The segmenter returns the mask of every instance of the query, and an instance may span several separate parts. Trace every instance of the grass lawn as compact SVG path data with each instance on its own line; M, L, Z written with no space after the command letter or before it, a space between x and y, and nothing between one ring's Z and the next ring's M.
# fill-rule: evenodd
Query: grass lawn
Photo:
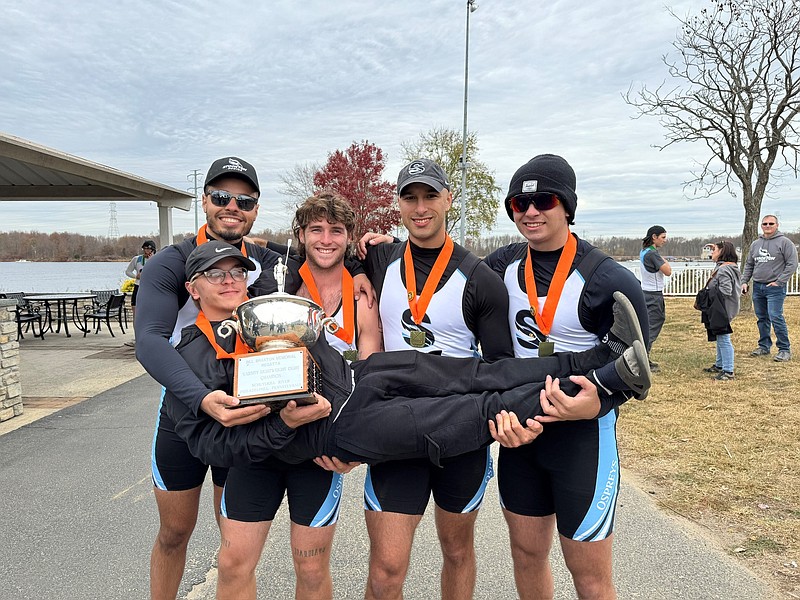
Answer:
M650 356L662 366L646 401L632 400L622 407L618 426L622 466L632 472L662 507L700 524L732 554L791 598L800 598L800 478L797 471L800 458L800 297L788 297L784 308L795 358L789 363L774 363L775 347L770 357L749 357L749 353L757 346L758 335L754 313L741 313L734 322L735 381L717 381L701 370L714 364L716 344L708 342L698 312L692 308L693 298L670 298L666 300L667 320Z

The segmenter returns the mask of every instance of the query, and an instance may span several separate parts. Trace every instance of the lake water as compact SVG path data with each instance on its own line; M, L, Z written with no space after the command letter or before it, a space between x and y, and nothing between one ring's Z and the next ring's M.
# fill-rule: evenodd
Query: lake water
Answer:
M94 289L118 289L127 278L124 273L128 262L0 262L0 292L26 292L47 293L88 291Z
M118 289L125 280L124 271L128 262L0 262L0 292L31 292L44 293L88 291L94 289ZM674 274L688 267L710 268L714 265L709 261L671 263ZM621 263L638 275L638 261L626 261Z

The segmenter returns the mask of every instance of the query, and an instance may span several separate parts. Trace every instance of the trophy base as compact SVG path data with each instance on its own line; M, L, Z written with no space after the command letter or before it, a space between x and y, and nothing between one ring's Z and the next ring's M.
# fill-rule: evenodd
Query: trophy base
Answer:
M277 349L235 356L235 362L233 395L239 398L240 404L235 408L260 404L270 406L273 412L280 410L293 400L300 406L318 403L314 393L322 394L322 376L320 368L306 347Z
M312 394L308 393L298 393L274 397L252 398L240 399L240 404L233 408L233 409L260 404L270 407L273 412L279 411L287 405L290 401L294 400L298 406L302 406L314 404L318 402L317 398Z

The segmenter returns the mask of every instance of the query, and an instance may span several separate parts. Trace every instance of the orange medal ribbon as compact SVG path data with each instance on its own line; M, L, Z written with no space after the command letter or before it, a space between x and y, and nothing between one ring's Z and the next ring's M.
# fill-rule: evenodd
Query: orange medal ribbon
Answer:
M254 351L248 347L237 334L234 353L230 353L223 349L217 342L211 324L203 312L200 311L196 319L196 324L206 337L211 345L216 351L216 359L233 358L237 355L250 353Z
M355 330L355 321L354 317L355 311L354 289L353 278L347 269L342 266L342 283L341 288L342 292L343 322L343 327L337 326L334 335L352 347ZM304 262L300 268L299 273L308 290L312 300L321 307L323 307L322 300L307 262Z
M577 242L575 237L569 232L567 241L563 249L550 284L543 309L540 315L538 308L538 298L532 264L530 246L528 246L527 261L525 268L525 277L526 289L531 311L540 330L545 336L549 335L553 323L555 312L577 250Z
M446 235L445 243L425 283L421 294L417 298L415 274L410 246L410 242L406 242L406 247L404 255L406 284L409 305L414 322L419 325L422 321L429 304L454 250L454 244L450 236Z
M203 224L198 231L196 242L198 246L205 243L210 239L207 234L207 224ZM247 252L246 245L242 239L242 241L240 250L245 257L247 257Z

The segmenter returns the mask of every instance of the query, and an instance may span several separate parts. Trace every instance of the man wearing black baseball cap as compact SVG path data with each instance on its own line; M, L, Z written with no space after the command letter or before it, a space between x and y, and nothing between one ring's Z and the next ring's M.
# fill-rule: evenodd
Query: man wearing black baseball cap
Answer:
M163 249L149 262L139 295L139 317L135 323L137 359L154 379L196 415L200 410L227 427L252 422L266 415L268 411L264 406L255 405L229 410L240 403L238 399L219 389L211 389L201 381L174 347L180 343L183 329L195 322L199 310L186 290L186 259L195 248L214 240L231 244L254 263L255 268L247 273L247 289L250 297L276 292L275 267L287 250L283 246L280 253L243 240L251 230L258 212L260 189L256 169L248 162L233 155L213 161L205 179L202 201L207 220L195 237ZM172 462L162 465L154 454L152 463L154 491L160 514L160 527L151 558L151 597L176 597L183 572L185 551L194 523L191 510L184 510L186 501L193 505L195 496L199 496L204 474L182 463L192 458L187 448L176 444ZM298 265L291 265L286 277L286 291L292 293L299 287ZM187 473L176 489L161 472L168 469ZM363 291L365 278L362 270L354 272L355 286ZM215 510L219 513L221 490L219 486L219 493L215 494Z
M367 246L365 268L378 293L385 351L412 350L452 357L478 356L479 345L484 359L491 362L514 355L507 324L507 297L501 280L472 253L452 241L446 230L447 214L453 200L446 172L435 161L420 157L401 168L397 181L398 204L402 221L408 232L407 242ZM433 494L436 518L443 558L442 579L443 598L469 598L473 596L476 574L474 527L481 501L493 472L488 448L460 455L440 468L423 459L399 460L370 467L365 492L366 520L371 542L370 565L366 597L400 597L410 559L414 533Z
M248 269L246 285L251 296L277 291L273 270L280 257L278 253L243 241L243 237L250 232L258 212L259 186L255 167L238 157L230 156L215 160L207 172L202 199L206 221L195 237L165 248L148 261L146 274L141 282L138 297L138 316L135 323L137 358L152 377L196 414L201 410L227 426L250 422L268 414L264 406L251 406L232 411L227 409L238 404L238 399L220 390L209 389L189 367L173 346L180 343L183 328L195 322L198 311L186 288L185 262L193 249L215 239L234 246L251 260L255 268ZM199 496L205 472L192 467L192 458L186 447L177 444L170 453L154 454L152 459L154 491L160 514L160 527L151 558L151 597L175 597L183 574L185 550L194 525L191 510L185 510L186 506L193 506ZM215 508L218 514L223 480L216 480ZM177 483L168 474L177 472L183 474ZM164 431L157 430L155 445Z
M553 581L548 559L555 524L558 528L563 553L580 598L615 598L611 572L612 535L619 481L619 466L615 428L619 405L631 397L630 393L609 391L625 388L595 376L569 378L582 389L575 397L566 396L556 381L546 385L548 402L541 403L545 415L521 424L514 415L489 423L494 437L501 445L498 467L498 484L509 529L517 588L521 598L553 597ZM615 335L613 302L620 293L630 299L642 330L647 331L646 308L638 281L632 273L571 232L569 226L575 222L577 201L575 172L563 157L544 153L531 159L514 172L505 201L506 211L526 241L501 248L484 259L504 280L509 296L508 316L516 357L541 357L564 351L580 351L603 343L613 350L622 351L631 335ZM644 371L638 374L649 381L649 370L640 363Z

